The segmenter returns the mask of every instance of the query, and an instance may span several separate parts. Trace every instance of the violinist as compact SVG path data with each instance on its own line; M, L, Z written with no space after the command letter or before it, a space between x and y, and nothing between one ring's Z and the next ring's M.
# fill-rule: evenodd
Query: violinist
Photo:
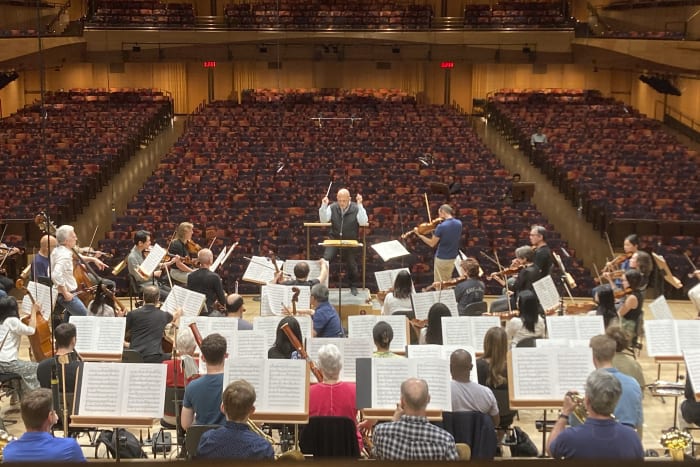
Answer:
M325 284L328 278L328 263L324 258L319 259L320 271L318 278L310 280L308 277L310 273L310 269L308 263L304 261L301 261L295 264L293 272L296 279L284 280L284 272L281 270L275 274L274 283L290 286L306 286L311 287L319 283L323 283Z
M356 203L350 202L350 192L344 188L337 191L336 202L329 205L329 200L327 196L323 197L319 211L320 222L331 222L330 238L344 240L359 240L359 226L368 224L368 217L364 207L362 195L356 194ZM352 295L358 295L357 286L359 279L357 260L358 248L340 248L334 247L325 247L324 260L329 261L338 255L339 249L341 261L345 264Z
M183 222L177 226L175 238L169 246L168 253L172 256L180 258L189 258L191 253L197 253L200 249L197 244L193 242L192 238L194 225L189 222ZM175 262L175 267L170 270L171 278L185 287L187 283L187 275L194 270L183 262L179 260Z
M460 267L466 275L467 279L458 283L455 287L455 298L458 304L458 311L460 316L466 316L466 309L469 304L474 303L483 302L485 290L485 284L479 278L480 265L474 258L467 258L461 262Z
M41 237L40 242L40 247L37 253L34 257L31 264L31 272L29 277L35 280L41 277L49 278L49 253L56 248L57 242L55 237L47 234Z
M491 303L490 312L502 312L516 309L518 301L518 294L526 290L534 291L533 283L540 279L541 275L539 267L533 263L535 253L531 246L520 246L515 251L515 259L512 264L520 269L513 285L509 291L511 297L502 297L497 299Z
M396 275L392 291L388 292L384 298L381 311L381 315L391 315L395 312L402 311L413 311L411 296L413 289L413 285L410 273L406 270L402 270Z
M639 250L639 237L635 234L630 234L624 239L623 244L624 254L617 257L606 263L605 267L603 269L603 277L606 279L614 279L614 286L618 288L622 288L622 281L621 277L614 277L615 270L619 269L623 273L631 267L630 263L631 257ZM598 291L594 289L594 294Z
M639 249L634 253L633 253L629 260L629 267L638 270L642 276L642 281L640 286L640 290L645 291L648 286L649 280L653 267L652 258L646 251Z
M51 253L51 257L52 271L51 278L59 293L57 303L65 308L64 321L67 322L70 315L74 315L83 316L87 315L87 309L85 305L79 298L76 293L78 290L78 284L74 274L74 251L77 241L77 236L72 226L68 225L62 225L56 231L56 238L58 245ZM108 266L96 257L79 255L80 259L85 262L95 264L101 271Z
M628 269L621 280L626 294L622 302L617 311L620 317L620 326L623 330L628 335L634 347L637 343L638 324L642 315L642 308L644 299L643 294L640 288L642 281L642 275L637 269Z
M14 287L14 281L7 276L4 268L0 268L0 292L5 292L1 296L7 295ZM11 257L11 256L22 252L23 251L16 247L9 247L4 243L0 243L0 266L4 263L6 259Z
M221 277L215 272L210 271L209 268L213 262L213 254L211 250L207 248L201 248L198 253L199 268L187 276L187 288L205 295L207 311L203 311L202 314L207 316L218 317L224 316L224 314L215 308L214 303L216 301L222 305L226 303L226 295L224 292Z
M436 228L431 237L427 237L419 232L417 227L413 230L416 234L424 243L432 248L437 247L434 260L434 282L444 281L448 280L452 277L454 269L454 262L459 253L459 248L462 232L462 222L453 216L453 208L449 205L445 204L439 207L438 213L439 217L443 220Z
M105 291L106 285L104 289L101 283L96 288L94 299L87 306L89 316L109 317L124 316L124 312L120 309L116 312L114 301L109 297Z
M538 225L533 225L530 231L529 237L532 248L535 252L533 261L541 271L541 278L550 275L553 264L551 249L546 243L545 238L547 231L545 227Z
M0 372L15 373L21 375L21 393L25 394L30 391L39 387L36 375L37 363L23 360L19 360L18 356L21 336L29 336L35 334L37 314L41 312L41 307L38 302L33 305L29 321L26 325L19 319L18 304L14 297L0 297L0 337L4 342L0 351Z
M162 279L162 270L158 269L154 271L151 277L147 278L143 277L138 271L138 267L143 263L145 254L151 246L151 241L150 232L143 230L138 230L133 237L134 244L127 258L127 262L130 276L133 280L137 287L138 291L142 292L145 286L153 284L158 286L161 301L165 300L170 291L170 287L157 279Z

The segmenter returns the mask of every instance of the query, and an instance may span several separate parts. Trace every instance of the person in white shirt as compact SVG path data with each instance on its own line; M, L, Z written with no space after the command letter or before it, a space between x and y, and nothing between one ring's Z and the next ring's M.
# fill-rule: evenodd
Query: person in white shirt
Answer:
M38 364L34 362L19 360L18 355L21 337L34 335L36 326L36 314L40 312L41 306L38 302L33 305L29 320L26 325L19 319L18 304L13 296L0 297L0 340L2 344L0 350L0 372L16 373L21 376L21 394L26 394L31 390L39 388L39 384L36 373Z

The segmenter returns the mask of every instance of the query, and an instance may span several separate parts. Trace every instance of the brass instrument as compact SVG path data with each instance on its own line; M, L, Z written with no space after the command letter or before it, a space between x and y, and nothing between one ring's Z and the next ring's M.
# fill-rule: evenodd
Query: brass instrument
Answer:
M127 256L119 263L112 269L112 274L116 276L118 275L126 268L128 256Z
M274 444L274 439L269 435L262 430L255 422L248 418L247 423L249 429L255 433L263 438L272 445Z
M584 396L574 392L569 392L565 395L571 398L575 405L573 413L575 417L579 422L584 423L587 417L587 410L585 406L584 400Z

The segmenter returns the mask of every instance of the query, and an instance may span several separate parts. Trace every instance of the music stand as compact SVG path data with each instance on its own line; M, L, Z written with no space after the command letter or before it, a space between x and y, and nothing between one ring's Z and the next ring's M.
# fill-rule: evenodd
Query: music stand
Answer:
M356 240L327 239L317 245L328 247L333 247L341 249L344 248L363 248L363 252L366 252L365 243L361 243ZM338 300L338 308L342 308L342 283L343 263L342 256L339 265L340 269L338 279L339 277ZM365 289L364 270L364 254L363 256L363 261L362 288Z

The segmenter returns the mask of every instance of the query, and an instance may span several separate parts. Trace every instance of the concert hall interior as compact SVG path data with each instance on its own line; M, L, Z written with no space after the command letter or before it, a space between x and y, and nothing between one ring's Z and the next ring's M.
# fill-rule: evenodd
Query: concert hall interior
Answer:
M670 456L659 441L666 430L679 424L681 402L700 311L700 8L699 0L449 0L176 0L0 1L0 159L4 169L0 207L0 310L6 295L17 298L23 323L36 301L42 309L31 341L0 317L0 417L7 435L19 437L25 432L18 397L37 381L26 376L43 359L58 359L55 328L65 321L77 324L79 347L92 338L85 362L170 359L170 350L120 352L124 339L118 339L116 354L98 337L104 313L121 322L110 330L139 336L134 310L163 305L167 333L155 332L166 347L197 318L203 337L219 331L232 347L236 335L249 331L264 333L265 361L283 315L296 315L303 331L302 348L292 354L311 363L326 337L372 338L370 321L394 313L391 329L406 344L442 343L440 361L451 359L447 350L462 345L480 359L485 345L476 321L488 317L507 332L511 357L521 337L538 337L537 348L588 348L587 338L619 323L632 341L624 352L640 365L644 375L642 443L646 455ZM517 398L518 388L508 388L512 406L524 404L512 424L523 429L542 452L541 418L557 421L564 393L543 404ZM271 434L276 456L294 446L293 434L281 433L302 415L270 419L262 409L263 430ZM122 419L100 416L101 428L124 426L148 442L164 426L155 418L135 428ZM449 326L429 312L439 301L471 336L463 342L448 337ZM534 290L534 331L517 309ZM86 433L77 437L87 458L96 457ZM177 458L177 452L152 454L152 444L143 443L149 458ZM399 270L410 272L409 292L402 292ZM596 301L611 290L609 316ZM332 309L333 332L318 323ZM224 317L241 319L235 331L222 325ZM243 339L226 355L242 358ZM572 336L552 335L557 320ZM150 283L157 285L152 303L143 293ZM514 458L505 444L495 458Z

